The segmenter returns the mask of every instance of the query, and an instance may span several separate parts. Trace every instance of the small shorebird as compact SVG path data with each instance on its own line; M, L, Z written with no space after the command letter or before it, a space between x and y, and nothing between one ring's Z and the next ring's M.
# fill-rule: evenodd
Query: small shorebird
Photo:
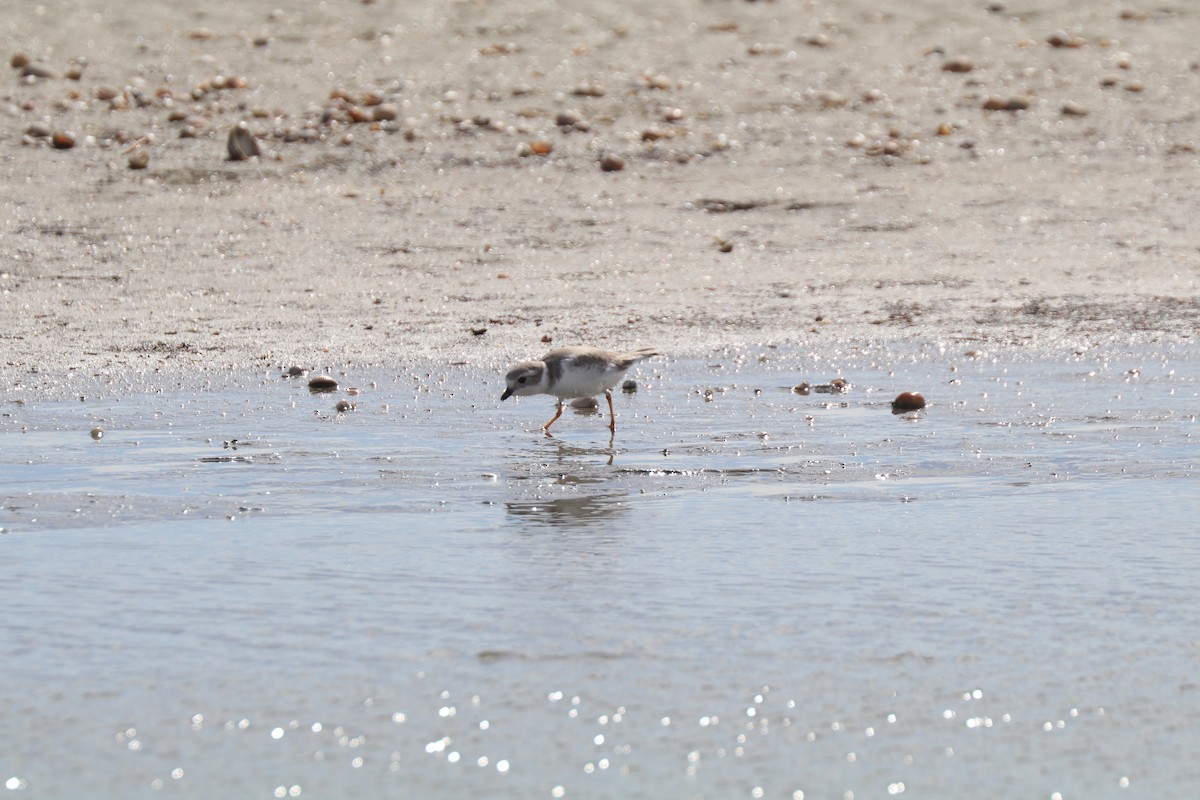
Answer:
M562 415L565 399L593 396L603 392L608 402L610 413L610 431L615 431L615 417L611 392L630 367L643 360L659 354L655 348L641 348L630 352L616 353L596 348L571 346L553 349L540 360L522 362L513 366L506 375L506 388L501 397L502 401L513 395L521 396L549 394L558 398L556 414L542 429L548 434L551 425Z

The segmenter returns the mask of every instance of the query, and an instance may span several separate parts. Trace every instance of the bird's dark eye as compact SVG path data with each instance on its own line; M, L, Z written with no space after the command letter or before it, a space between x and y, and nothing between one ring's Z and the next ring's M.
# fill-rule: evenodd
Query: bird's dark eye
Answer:
M526 383L526 377L521 377L518 379L518 383L522 384Z

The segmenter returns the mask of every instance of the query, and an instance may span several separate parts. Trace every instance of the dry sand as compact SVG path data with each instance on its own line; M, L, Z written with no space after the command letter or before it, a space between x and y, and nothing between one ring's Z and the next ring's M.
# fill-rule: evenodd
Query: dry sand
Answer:
M1071 347L1190 340L1198 322L1200 137L1200 11L1191 5L936 0L906 3L664 0L623 2L528 0L231 3L202 0L192 4L103 3L11 4L0 21L3 60L22 52L58 76L23 79L20 69L0 65L0 173L4 210L0 225L0 379L7 397L57 393L68 375L126 380L295 364L334 368L460 362L488 369L558 344L653 345L680 356L768 344L816 350L861 342ZM247 120L264 153L254 160L228 161L225 136L239 120ZM44 132L73 132L75 147L56 150ZM601 171L603 154L620 156L624 170ZM150 156L145 170L127 165L138 150Z

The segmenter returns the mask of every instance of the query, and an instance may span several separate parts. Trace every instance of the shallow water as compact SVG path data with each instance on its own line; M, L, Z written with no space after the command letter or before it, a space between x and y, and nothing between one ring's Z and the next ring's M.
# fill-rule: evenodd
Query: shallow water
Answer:
M657 360L639 368L640 392L616 397L619 424L611 446L604 417L567 411L547 439L537 430L554 411L549 397L499 403L499 375L476 372L350 375L356 410L335 414L336 395L311 395L299 380L244 375L203 390L127 394L111 387L86 387L83 402L7 403L0 418L0 636L6 659L0 686L0 783L18 797L235 796L792 797L1185 796L1198 779L1196 573L1198 354L1176 349L1040 357L850 351L823 360L766 349L697 361ZM932 404L922 412L892 415L888 401L905 389L923 390ZM853 385L846 395L792 393L793 384L845 376Z

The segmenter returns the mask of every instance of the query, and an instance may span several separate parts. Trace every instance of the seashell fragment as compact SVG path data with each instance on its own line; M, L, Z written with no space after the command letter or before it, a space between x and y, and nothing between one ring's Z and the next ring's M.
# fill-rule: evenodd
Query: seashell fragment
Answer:
M245 121L239 123L231 129L227 141L227 148L230 160L237 161L259 156L260 152L257 142L251 133Z

